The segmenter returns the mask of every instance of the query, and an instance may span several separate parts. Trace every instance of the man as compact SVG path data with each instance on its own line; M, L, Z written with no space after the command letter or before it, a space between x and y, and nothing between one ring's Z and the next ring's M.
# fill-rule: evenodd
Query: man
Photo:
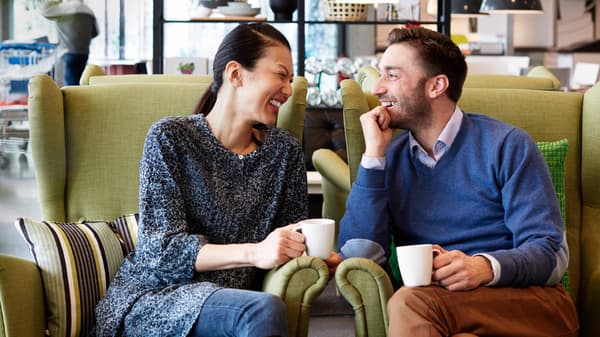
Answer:
M56 21L58 31L59 43L67 51L63 54L62 59L65 65L64 74L64 85L78 85L80 78L87 63L91 40L98 35L99 30L95 16L92 10L80 0L68 0L65 2L60 2L52 1L45 4L40 13L48 19Z
M397 245L433 243L443 252L434 257L431 286L399 289L388 302L389 336L449 336L459 333L470 333L482 336L576 336L578 329L577 317L572 299L559 283L568 263L568 253L559 207L546 164L534 141L523 130L482 115L464 113L457 105L468 68L459 48L445 35L422 28L394 29L389 36L389 44L379 64L381 75L373 89L382 105L360 116L366 147L356 179L348 199L347 211L341 222L340 249L344 258L356 256L368 257L379 263L386 263L392 234ZM392 139L392 127L408 130Z

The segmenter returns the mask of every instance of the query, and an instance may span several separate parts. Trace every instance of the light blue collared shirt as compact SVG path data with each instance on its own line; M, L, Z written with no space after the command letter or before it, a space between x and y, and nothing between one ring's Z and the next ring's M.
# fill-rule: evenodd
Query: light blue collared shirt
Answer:
M409 144L411 149L411 153L422 163L430 168L435 167L437 163L450 148L461 126L463 115L462 111L456 106L454 111L446 125L438 137L434 145L433 152L433 157L429 156L425 150L414 137L410 131L409 133Z
M434 158L430 157L424 149L413 136L411 132L409 132L409 145L412 150L411 152L420 162L429 167L433 168L451 146L460 128L462 122L463 114L462 110L457 105L448 122L438 137L434 146ZM385 169L385 158L366 157L364 154L361 160L361 164L364 168L371 169Z

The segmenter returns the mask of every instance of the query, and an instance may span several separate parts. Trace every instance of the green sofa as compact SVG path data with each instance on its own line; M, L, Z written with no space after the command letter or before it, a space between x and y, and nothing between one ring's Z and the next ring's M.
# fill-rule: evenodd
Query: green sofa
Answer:
M29 85L29 109L31 129L31 145L40 198L42 219L62 222L76 222L82 219L111 221L119 216L138 212L139 163L145 136L151 124L163 117L191 113L199 98L210 82L183 83L179 81L161 81L148 74L145 78L132 77L130 81L59 88L50 77L43 75L31 78ZM0 255L0 337L41 337L51 321L63 319L50 314L54 305L48 298L49 289L43 279L48 271L39 269L34 262L8 255ZM325 287L330 277L327 267L322 260L304 256L268 272L262 289L281 297L287 306L290 336L307 336L310 305ZM294 134L302 135L301 124L305 108L306 80L299 76L294 83L294 95L282 106L277 127L296 128L291 130Z
M584 93L518 89L476 88L465 88L458 105L465 111L488 114L524 129L538 141L550 141L567 138L569 145L565 174L567 238L570 250L569 276L570 280L570 293L576 304L580 318L581 336L600 337L600 322L597 318L600 313L600 216L600 186L597 182L600 178L600 138L596 129L600 124L600 83ZM340 291L355 310L355 327L357 336L385 336L388 319L385 308L387 300L394 290L387 274L381 267L366 259L352 258L342 261L336 273L336 281ZM340 165L339 160L326 151L314 155L313 160L323 176L323 189L334 185L336 181L353 180L364 149L364 142L358 116L369 109L373 99L354 80L344 80L341 85L349 167ZM327 165L330 160L333 164Z

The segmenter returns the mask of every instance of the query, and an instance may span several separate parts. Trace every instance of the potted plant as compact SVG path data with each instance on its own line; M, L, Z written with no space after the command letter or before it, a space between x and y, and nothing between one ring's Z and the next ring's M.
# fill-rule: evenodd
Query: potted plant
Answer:
M177 69L183 74L192 74L195 68L194 62L189 62L187 63L179 63Z

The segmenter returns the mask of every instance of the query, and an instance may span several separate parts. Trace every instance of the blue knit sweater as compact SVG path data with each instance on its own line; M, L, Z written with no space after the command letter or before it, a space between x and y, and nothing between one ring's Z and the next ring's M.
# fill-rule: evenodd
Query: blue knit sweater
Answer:
M377 242L389 257L390 237L393 233L397 245L417 243L436 243L448 250L460 250L467 254L486 253L497 259L501 267L501 276L496 286L522 286L546 284L557 264L557 253L565 246L560 211L546 163L532 138L522 130L482 115L465 114L459 131L451 147L434 168L428 168L410 153L408 132L394 138L386 151L386 168L382 170L360 168L348 200L346 214L342 220L339 240L342 253L347 242L357 238Z

